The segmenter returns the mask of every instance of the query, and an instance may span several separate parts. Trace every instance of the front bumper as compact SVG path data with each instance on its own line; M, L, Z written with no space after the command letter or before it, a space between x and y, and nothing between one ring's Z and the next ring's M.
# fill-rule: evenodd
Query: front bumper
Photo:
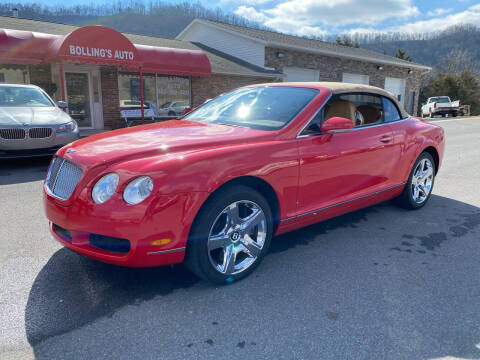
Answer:
M45 138L41 138L37 139L26 137L22 139L9 140L0 138L0 159L42 156L53 156L57 150L65 145L75 141L79 139L79 134L78 130L73 132L67 132L57 133L53 132L52 136Z
M104 204L95 204L88 198L89 189L84 189L79 196L66 206L59 200L44 192L44 200L46 215L49 221L50 230L54 238L66 247L80 254L100 261L117 265L136 267L151 267L179 263L183 261L188 233L195 214L189 204L201 202L204 197L203 193L164 195L153 196L142 203L134 206L125 204L118 193ZM122 252L108 251L98 246L98 242L92 242L92 234L111 238L129 240L128 252ZM168 239L168 243L154 246L151 242Z

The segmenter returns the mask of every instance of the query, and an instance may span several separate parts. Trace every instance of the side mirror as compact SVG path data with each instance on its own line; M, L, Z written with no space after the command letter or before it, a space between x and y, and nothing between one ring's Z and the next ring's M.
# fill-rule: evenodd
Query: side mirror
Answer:
M68 107L68 103L63 101L58 101L57 104L60 109L67 109Z
M344 132L353 129L354 127L352 120L346 118L340 117L332 117L323 122L322 126L321 124L321 129L322 133L329 133Z

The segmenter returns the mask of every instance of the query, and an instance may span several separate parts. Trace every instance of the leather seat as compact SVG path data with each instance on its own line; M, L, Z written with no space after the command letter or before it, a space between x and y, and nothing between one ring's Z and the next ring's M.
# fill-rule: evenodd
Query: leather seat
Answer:
M329 105L325 113L325 120L326 120L332 117L341 117L345 118L350 119L355 127L356 119L355 115L356 107L352 102L344 100L337 100Z
M381 112L379 109L372 106L366 105L362 105L357 107L357 109L362 115L364 119L364 124L373 124L379 122L379 121L381 117Z

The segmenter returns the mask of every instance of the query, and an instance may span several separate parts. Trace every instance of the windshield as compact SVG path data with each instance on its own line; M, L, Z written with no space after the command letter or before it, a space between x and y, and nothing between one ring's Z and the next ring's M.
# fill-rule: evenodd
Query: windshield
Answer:
M318 90L306 88L284 87L254 87L252 88L242 88L220 96L206 103L202 106L184 117L183 119L207 123L218 123L230 125L246 127L262 130L276 130L282 128L290 121L318 94Z
M50 107L54 106L54 105L43 92L35 88L15 86L0 86L0 107Z
M446 103L450 102L450 98L445 96L443 97L435 97L430 99L430 102L445 103Z

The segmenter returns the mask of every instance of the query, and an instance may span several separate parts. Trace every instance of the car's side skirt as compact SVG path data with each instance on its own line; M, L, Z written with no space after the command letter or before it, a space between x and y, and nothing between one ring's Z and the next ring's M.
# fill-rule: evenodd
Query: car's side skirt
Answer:
M328 206L319 209L280 220L280 224L278 229L276 235L290 231L321 221L369 206L379 202L387 200L399 195L403 189L406 183L401 183L394 186L349 200Z

